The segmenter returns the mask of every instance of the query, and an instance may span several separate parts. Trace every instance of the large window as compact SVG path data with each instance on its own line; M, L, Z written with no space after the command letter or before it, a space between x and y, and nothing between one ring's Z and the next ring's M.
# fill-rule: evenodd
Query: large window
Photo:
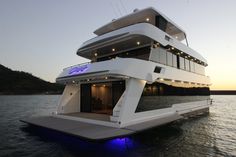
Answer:
M195 66L193 65L195 65L193 61L190 61L190 70L191 72L195 72Z
M167 65L172 66L173 64L173 57L172 53L167 51Z
M185 68L185 62L183 57L179 57L179 68L184 70Z
M97 59L97 62L102 61L109 60L117 57L126 58L135 58L145 60L149 60L150 52L150 47L143 47L145 48L141 48L128 51L123 52L118 54L114 54L103 57Z
M159 47L160 48L152 48L150 56L150 60L156 62L166 65L178 68L184 70L192 72L203 75L205 74L205 68L203 65L196 63L193 61L191 61L187 58L183 58L182 56L178 55L178 56L170 52L163 48Z
M173 67L177 67L177 56L173 54Z
M114 107L123 93L125 89L125 81L113 81L111 82L96 83L90 84L92 83L85 84L81 84L81 112L90 112L102 114L112 114L112 111Z
M197 74L201 74L204 75L205 73L205 67L204 66L197 63L195 63L195 71Z
M174 104L190 102L206 100L209 99L210 92L208 87L202 87L194 88L196 87L191 88L175 87L173 86L155 82L156 83L150 84L146 84L144 88L143 92L136 109L136 112L140 112L158 109L166 108L170 107Z
M187 59L185 59L185 69L186 71L190 71L190 61Z
M157 17L156 15L155 24L159 29L160 29L165 32L167 27L167 20L162 17L163 16L158 15Z
M159 60L160 58L159 62L162 64L166 64L167 60L167 54L165 49L159 49L160 56Z

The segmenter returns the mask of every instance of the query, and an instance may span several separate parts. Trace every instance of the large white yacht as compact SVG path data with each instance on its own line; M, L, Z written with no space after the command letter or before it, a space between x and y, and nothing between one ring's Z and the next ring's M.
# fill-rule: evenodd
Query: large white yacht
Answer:
M34 119L24 120L24 122L45 127L90 139L102 139L123 136L177 120L184 117L184 116L208 111L210 103L209 89L210 81L209 77L205 75L205 68L208 62L201 55L189 47L187 42L186 33L172 21L160 12L152 8L148 8L141 10L135 9L132 13L118 19L114 19L109 23L101 27L94 31L97 36L83 43L81 47L77 50L77 55L91 60L91 62L72 66L64 69L56 80L57 83L66 84L65 89L58 105L57 112L50 116L51 120L49 124L48 117ZM65 129L70 124L77 129Z

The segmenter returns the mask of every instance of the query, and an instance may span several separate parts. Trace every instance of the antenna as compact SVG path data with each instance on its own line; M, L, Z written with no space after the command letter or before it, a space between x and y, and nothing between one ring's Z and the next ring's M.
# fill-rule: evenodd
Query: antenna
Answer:
M112 7L113 12L117 18L118 16L119 18L119 16L116 11L115 7L114 7L112 2L110 2L111 7Z
M119 3L118 5L116 5L118 11L119 11L121 17L122 15L122 13L119 7Z
M125 9L125 5L124 5L122 0L120 0L121 5L123 8L126 14L128 13L126 7Z

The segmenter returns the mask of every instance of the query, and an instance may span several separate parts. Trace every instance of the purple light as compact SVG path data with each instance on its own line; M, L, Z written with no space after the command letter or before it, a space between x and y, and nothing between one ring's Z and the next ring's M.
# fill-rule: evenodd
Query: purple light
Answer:
M122 137L124 138L117 138L107 141L107 144L111 147L113 147L118 148L116 147L122 148L126 148L128 144L129 145L132 145L133 143L133 142L130 138L126 137Z
M79 67L74 67L71 69L70 70L68 74L71 75L81 74L87 71L88 69L88 65L84 65Z

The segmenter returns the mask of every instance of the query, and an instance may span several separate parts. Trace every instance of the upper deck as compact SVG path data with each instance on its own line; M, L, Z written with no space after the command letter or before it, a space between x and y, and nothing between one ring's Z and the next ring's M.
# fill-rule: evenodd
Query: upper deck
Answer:
M141 10L137 10L137 9L132 13L122 17L118 19L116 19L105 25L101 27L94 31L95 34L99 36L109 32L132 25L139 23L149 23L153 25L158 27L160 29L165 32L169 35L175 38L180 41L184 40L186 37L186 35L184 31L176 24L163 14L159 11L158 11L151 7Z
M89 59L93 62L97 62L114 59L117 57L124 58L135 58L154 62L159 63L180 69L204 75L204 69L207 65L207 60L197 52L192 49L180 41L186 39L185 32L178 26L164 15L152 8L147 8L142 10L137 10L130 14L126 16L122 17L107 24L98 29L94 32L97 36L83 43L77 52L78 55Z

